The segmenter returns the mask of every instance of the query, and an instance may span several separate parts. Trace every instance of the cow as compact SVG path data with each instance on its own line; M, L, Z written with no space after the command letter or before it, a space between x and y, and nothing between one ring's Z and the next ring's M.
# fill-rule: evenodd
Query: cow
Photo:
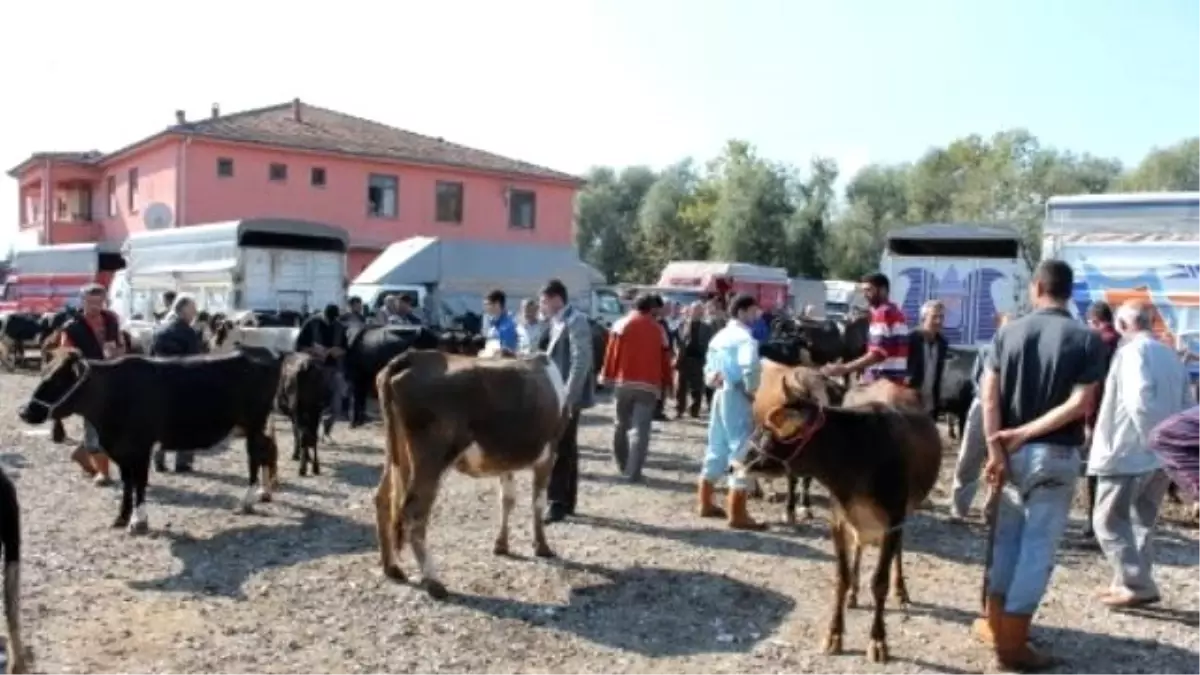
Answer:
M360 426L366 422L366 405L368 397L375 393L374 389L375 377L389 361L410 348L423 349L435 349L443 343L438 333L426 327L414 327L369 326L349 330L347 337L348 348L343 361L348 388L353 399L353 409L351 417L351 427Z
M802 319L796 320L796 331L804 342L815 365L823 365L840 361L848 363L864 355L867 351L869 322L866 316L841 321Z
M937 413L944 413L948 415L947 428L951 439L962 439L964 432L967 414L971 404L975 397L975 388L972 376L976 355L976 351L951 346L947 351L940 389L940 394L935 409Z
M425 543L427 523L444 473L452 467L470 477L498 476L500 484L500 527L492 549L495 555L509 554L509 519L516 500L513 473L527 468L533 471L532 492L534 554L542 558L554 555L545 538L542 516L557 442L565 423L566 384L556 366L543 354L528 358L476 358L435 351L411 349L393 358L378 374L376 385L384 421L387 460L375 497L381 563L384 575L401 582L407 578L396 560L407 535L422 575L421 585L434 600L447 597L447 590L435 574Z
M936 482L941 459L940 436L932 419L918 408L898 407L877 401L881 399L899 401L911 393L883 380L861 390L860 397L872 397L876 402L846 399L858 408L828 407L807 398L795 398L768 411L756 431L737 470L749 473L762 470L813 476L827 488L833 505L831 535L836 555L837 572L834 609L823 646L827 654L841 653L845 611L852 586L858 586L851 567L850 549L877 543L881 550L871 587L874 599L874 614L867 654L872 662L881 663L889 659L883 615L891 568L893 593L902 605L908 602L901 565L902 531L907 516L921 504Z
M294 443L293 460L299 461L299 476L306 476L311 453L312 473L320 476L320 466L318 450L318 433L322 413L329 401L330 391L321 365L315 357L303 352L287 354L282 359L280 380L276 398L276 409L291 421Z
M119 512L112 527L127 527L132 535L149 531L144 501L154 444L170 450L204 450L212 447L237 431L244 435L249 463L249 486L241 501L241 511L250 513L256 494L263 502L271 499L277 453L274 439L265 434L281 371L277 362L241 352L222 355L204 355L170 359L126 355L115 360L95 361L86 359L75 349L60 350L25 405L18 412L19 417L31 426L77 414L96 427L101 447L120 470L123 488ZM266 478L259 487L259 472L265 468Z
M10 371L24 364L25 348L27 343L38 343L45 333L45 329L40 316L29 313L12 313L0 317L0 346L3 350L0 354L4 366Z
M3 549L4 566L3 577L3 596L7 641L5 649L8 673L28 673L25 657L25 651L21 636L20 605L20 562L21 544L20 509L17 493L14 485L6 473L0 468L0 545Z

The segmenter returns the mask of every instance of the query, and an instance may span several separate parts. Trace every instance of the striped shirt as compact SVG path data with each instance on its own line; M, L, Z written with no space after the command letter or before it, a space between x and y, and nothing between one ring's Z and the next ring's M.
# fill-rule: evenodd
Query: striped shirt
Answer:
M885 302L870 309L868 332L868 350L883 357L882 361L866 370L865 379L869 381L885 378L902 384L907 376L908 336L908 327L903 312L892 302Z

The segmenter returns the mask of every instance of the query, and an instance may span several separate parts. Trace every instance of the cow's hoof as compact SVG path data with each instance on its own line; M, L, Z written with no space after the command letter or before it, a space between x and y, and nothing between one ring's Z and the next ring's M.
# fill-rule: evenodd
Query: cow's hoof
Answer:
M437 600L443 600L447 598L449 593L445 586L439 581L435 579L423 579L421 585L431 598Z
M493 554L497 556L507 556L511 554L507 540L502 541L498 540L494 543L493 550Z
M541 558L555 558L556 556L555 552L547 545L543 543L539 545L535 545L534 550L535 556Z
M767 496L767 503L780 503L786 500L786 495L778 493L772 493Z
M319 465L314 463L312 469L312 473L315 477L320 475L320 467Z
M250 515L254 513L253 503L248 502L244 502L239 505L237 511L243 515Z
M842 635L832 634L827 635L824 641L823 648L824 653L831 655L837 655L842 653Z
M858 599L856 594L848 594L846 601L846 607L849 609L854 609L858 608Z
M906 589L900 589L895 591L891 594L891 598L896 605L900 607L907 607L911 602L909 595Z
M293 453L292 458L293 461L298 461L300 460L300 456L298 450Z
M886 642L882 640L871 640L868 646L867 655L869 662L881 664L885 663L889 660L888 649Z
M398 564L394 563L384 565L383 572L386 578L402 583L407 581L407 577Z
M785 514L785 523L790 526L795 526L797 523L797 518L795 512L790 511Z
M131 535L146 535L149 531L149 526L148 521L141 520L131 521L128 527L128 533Z
M301 477L306 477L308 472L306 466L302 464L301 465L298 471L298 475Z
M814 514L811 508L803 508L802 515L805 520L811 520L814 518Z
M130 518L127 516L119 516L112 522L111 528L116 529L121 529L129 526L130 522Z
M263 490L258 492L258 501L262 503L269 503L273 501L273 494L267 491Z

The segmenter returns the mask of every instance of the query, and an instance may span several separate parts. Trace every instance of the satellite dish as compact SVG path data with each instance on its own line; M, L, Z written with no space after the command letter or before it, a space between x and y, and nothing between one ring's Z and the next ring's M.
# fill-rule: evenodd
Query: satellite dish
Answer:
M171 227L173 223L173 214L172 210L167 204L156 202L147 206L143 215L143 223L146 229L150 231L165 229Z

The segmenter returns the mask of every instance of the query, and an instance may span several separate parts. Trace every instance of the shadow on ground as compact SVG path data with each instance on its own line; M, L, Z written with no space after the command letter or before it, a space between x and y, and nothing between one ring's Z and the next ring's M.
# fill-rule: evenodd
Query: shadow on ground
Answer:
M719 575L697 571L639 567L616 571L588 566L583 569L601 577L597 583L573 588L565 605L528 602L480 595L450 595L448 603L496 617L566 632L597 644L650 657L665 657L720 653L746 653L762 638L776 630L796 605L788 596ZM557 564L568 568L581 567L561 560Z
M833 560L830 554L797 541L794 537L779 536L774 532L747 532L728 529L719 520L713 529L703 528L672 528L637 522L597 516L581 515L573 519L578 523L625 533L635 534L678 542L697 547L770 555L791 558L805 558L815 560Z
M159 537L170 542L171 554L183 562L182 570L168 577L153 580L128 582L133 590L143 590L190 593L245 599L244 585L251 576L264 570L300 564L330 556L357 553L375 548L373 528L349 519L306 508L292 506L304 514L301 518L288 524L258 524L222 531L207 539L197 539L184 533L166 532Z

